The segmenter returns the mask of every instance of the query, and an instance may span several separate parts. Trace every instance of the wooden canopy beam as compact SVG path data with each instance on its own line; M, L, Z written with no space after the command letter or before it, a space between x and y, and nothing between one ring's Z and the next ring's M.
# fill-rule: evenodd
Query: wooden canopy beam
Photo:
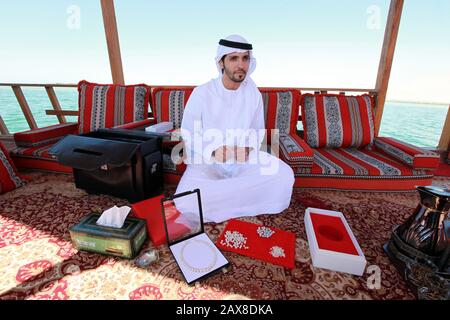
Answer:
M115 13L114 4L114 0L100 0L101 4L104 26L108 50L110 64L113 82L115 84L125 84L121 57L120 46Z
M403 8L404 0L391 0L387 21L383 45L378 72L376 85L376 89L378 92L377 106L375 112L375 119L376 137L378 135L380 128L389 82L393 60L397 39L401 18Z

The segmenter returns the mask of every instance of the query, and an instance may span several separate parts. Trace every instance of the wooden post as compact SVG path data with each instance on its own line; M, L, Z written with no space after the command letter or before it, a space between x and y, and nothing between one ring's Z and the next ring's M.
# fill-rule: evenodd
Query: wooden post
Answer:
M61 111L61 107L58 100L55 92L52 86L45 86L46 91L48 96L55 111ZM66 123L66 120L64 115L58 114L57 117L59 121L59 123Z
M36 129L37 125L31 111L27 102L20 86L14 86L13 84L12 88L24 115L27 121L30 128L31 129Z
M377 104L375 112L375 123L376 131L375 135L378 136L380 128L382 116L388 88L392 65L397 39L404 1L405 0L391 0L387 21L383 45L378 72L376 87L376 91L378 91L378 95Z
M10 134L8 129L3 119L0 114L0 133L3 135L8 135Z
M450 105L448 111L447 115L442 132L440 140L438 147L438 150L445 151L450 151Z
M111 70L113 82L115 84L125 84L121 57L119 40L116 19L115 13L114 4L113 0L100 0L101 4L104 26L108 50Z

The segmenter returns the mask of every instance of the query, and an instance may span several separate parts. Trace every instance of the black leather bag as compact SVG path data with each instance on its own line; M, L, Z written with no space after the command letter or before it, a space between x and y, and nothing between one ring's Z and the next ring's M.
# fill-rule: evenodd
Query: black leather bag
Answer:
M132 202L140 201L161 193L163 184L162 165L162 141L161 137L143 132L123 129L101 129L94 132L82 135L68 135L52 147L49 151L61 164L72 167L76 186L90 193L98 193L107 194L126 199Z

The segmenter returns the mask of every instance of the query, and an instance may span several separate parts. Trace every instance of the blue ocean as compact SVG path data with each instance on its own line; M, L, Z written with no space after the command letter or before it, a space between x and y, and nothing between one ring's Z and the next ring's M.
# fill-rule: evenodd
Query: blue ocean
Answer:
M381 127L380 136L390 136L419 146L431 148L436 147L439 141L442 130L448 109L447 105L417 103L405 102L391 102L387 101L385 107ZM28 125L22 113L15 96L11 88L0 87L0 113L10 132L13 133L29 129ZM44 88L28 88L24 87L22 89L39 127L58 123L56 116L49 116L45 114L45 110L52 109L52 107L46 92ZM69 110L77 110L78 100L78 94L76 88L54 88L62 108ZM68 121L77 122L77 117L66 117Z

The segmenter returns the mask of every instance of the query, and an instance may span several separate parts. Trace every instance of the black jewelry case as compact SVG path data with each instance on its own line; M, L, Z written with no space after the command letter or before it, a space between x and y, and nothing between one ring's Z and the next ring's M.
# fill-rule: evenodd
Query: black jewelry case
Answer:
M185 192L161 199L162 212L167 241L168 246L173 256L179 267L186 282L190 285L198 281L210 276L223 269L229 266L229 262L215 245L204 231L203 213L202 212L200 190L197 189ZM186 225L188 230L185 234L180 235L169 230L170 226L167 222L173 220L177 215L176 222ZM170 238L172 234L177 234L177 238Z

